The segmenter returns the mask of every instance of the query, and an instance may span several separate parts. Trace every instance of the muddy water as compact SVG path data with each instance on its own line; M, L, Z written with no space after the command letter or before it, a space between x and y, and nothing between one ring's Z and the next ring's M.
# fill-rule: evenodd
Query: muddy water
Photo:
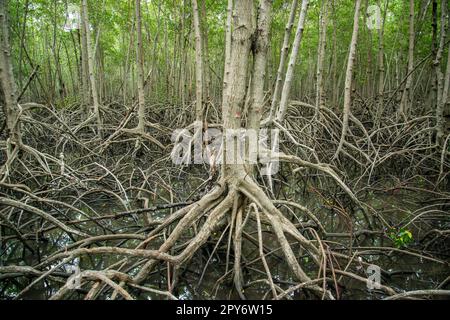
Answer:
M360 252L365 262L377 265L389 273L382 276L381 283L398 290L434 289L450 275L450 271L447 266L418 257L391 250L367 252L369 247L393 247L392 241L385 235L360 236L351 249L351 253ZM226 233L214 254L214 244L207 245L195 256L187 267L183 269L174 293L180 299L238 299L231 277L221 277L232 268L233 255L229 257L230 264L227 270L226 265L227 256L226 252L228 233ZM395 195L379 193L370 195L366 201L392 223L401 225L410 219L411 215L422 206L416 194L399 194ZM263 270L261 263L256 264L242 269L245 284L244 295L249 299L271 298L269 288L265 282L266 276L256 269ZM321 207L316 199L304 199L300 200L314 211L326 230L336 232L348 232L348 225L341 222L342 218L326 207ZM377 299L385 297L381 291L369 291L364 283L344 278L338 295L343 299ZM56 248L63 249L71 240L64 235L54 232L46 243L35 243L39 248L39 256L26 254L26 264L31 265L35 264ZM280 252L267 259L275 283L285 288L296 283L287 269ZM103 269L124 258L120 256L100 256L84 257L78 262L82 269ZM46 299L56 292L58 286L51 281L35 285L23 298L29 299ZM15 281L5 281L0 278L1 298L12 298L30 282L22 279ZM159 272L149 277L145 285L156 289L167 290L166 283L167 270L161 265ZM293 245L294 252L298 253L299 260L312 279L317 277L317 269L311 258L297 246ZM107 225L116 232L128 233L137 232L139 228L131 227L136 223L130 218L124 218ZM14 248L3 250L2 259L3 265L24 265L21 252L14 252ZM423 234L422 228L433 221L420 220L409 226L415 240L408 246L408 250L415 251L415 243ZM101 215L124 211L122 205L115 205L108 201L101 201L94 207ZM244 239L242 254L250 260L259 257L258 248L254 243ZM343 244L341 252L349 255L349 241L344 238L332 238L328 239ZM270 249L276 249L276 241L268 233L264 233L264 243ZM250 219L245 231L256 239L256 226ZM357 229L364 217L355 212L353 216L354 229ZM142 292L137 298L144 299L160 299L164 297ZM309 298L302 292L294 292L289 298L302 299ZM132 240L127 242L124 247L134 248L140 242ZM447 256L438 258L448 261L448 241L444 246ZM361 276L365 276L365 268L361 267L357 272ZM82 298L85 293L79 295L75 293L69 298ZM222 231L218 231L214 236L215 240L219 239ZM449 226L448 217L440 222ZM163 219L163 215L154 215L153 219ZM118 241L107 245L120 244ZM98 234L102 233L98 227ZM346 267L340 264L341 269ZM97 232L91 229L91 233Z

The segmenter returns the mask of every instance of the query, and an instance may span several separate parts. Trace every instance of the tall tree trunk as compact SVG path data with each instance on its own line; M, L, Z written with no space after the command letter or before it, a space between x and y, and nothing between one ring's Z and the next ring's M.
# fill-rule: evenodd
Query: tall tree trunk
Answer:
M84 106L86 115L88 114L87 108L91 101L89 79L88 57L87 48L86 32L85 25L85 12L82 5L80 10L81 12L80 16L81 20L79 32L81 36L80 43L80 49L81 71L81 80L82 88L81 92L82 96L82 105Z
M6 127L8 130L8 134L11 144L21 144L21 136L19 120L19 116L20 110L17 104L17 91L12 68L11 49L9 41L8 20L8 15L6 1L1 0L0 3L0 41L1 39L0 48L1 52L0 69L0 77L3 92L3 96L5 100L4 113L6 116Z
M13 74L10 43L9 38L8 15L6 1L2 0L0 2L0 33L1 46L0 48L1 52L0 69L1 84L5 102L4 109L5 107L4 113L6 116L6 126L8 131L8 135L11 144L21 144L21 136L19 118L20 109L17 103L17 90Z
M131 65L130 60L131 53L134 46L134 32L133 32L135 24L135 18L136 20L135 14L132 14L132 21L130 25L129 26L129 31L128 33L129 37L128 48L127 46L126 57L124 63L123 86L123 103L126 104L128 100L127 95L128 97L128 82L130 77L129 75L132 69ZM126 43L125 41L126 37L124 37L124 44Z
M407 117L409 110L411 106L413 92L412 91L413 78L414 62L415 33L414 19L415 13L414 0L409 0L409 38L408 57L408 61L407 78L405 86L399 108L399 114L404 117Z
M384 95L385 68L384 63L384 29L385 23L388 7L389 0L387 0L386 5L384 9L383 17L380 28L378 30L378 100L376 113L375 120L375 126L378 127L381 118L383 113ZM378 0L378 5L381 10L381 0Z
M295 37L292 49L290 56L285 78L278 111L275 120L280 123L284 120L287 109L289 98L293 75L302 38L306 17L309 1L307 0L303 0L302 3L300 14ZM268 168L268 174L267 174L269 186L273 190L272 176L274 169L275 164L271 163ZM280 140L280 136L278 131L274 134L272 143L273 143L272 153L277 151L275 149L278 145Z
M7 147L6 151L7 155L6 161L0 171L0 181L4 181L7 177L9 173L9 164L12 160L16 156L22 142L22 137L20 127L20 108L17 102L17 93L16 86L13 74L10 43L9 39L8 14L7 1L0 0L0 82L4 100L4 113L6 117L6 127L8 131Z
M293 0L291 6L289 18L285 28L284 38L281 50L279 66L277 72L277 76L274 89L270 111L270 121L275 114L283 82L283 73L285 66L285 61L289 51L289 43L290 37L294 22L297 8L298 4L298 0Z
M211 98L211 80L210 63L209 52L208 29L208 22L206 10L206 0L201 0L200 20L201 34L202 38L203 58L203 80L204 86L203 97L204 103Z
M355 9L352 38L349 51L346 74L345 85L344 97L343 116L343 123L341 136L339 144L335 154L333 158L337 158L342 148L345 141L348 129L349 123L349 115L350 117L352 99L351 95L352 91L353 73L354 64L356 55L356 51L358 38L359 24L359 18L360 12L361 0L356 0Z
M136 30L137 35L136 52L137 75L138 95L138 124L137 129L139 133L145 133L145 105L144 82L144 64L142 36L141 8L140 0L135 0Z
M428 99L428 103L432 109L436 109L437 105L437 100L439 100L437 92L438 90L439 67L438 66L439 64L437 60L437 53L439 44L437 39L438 35L438 17L437 19L438 11L438 5L437 0L432 0L432 21L431 25L432 27L432 31L431 52L433 57L432 66L431 85L432 89Z
M433 97L435 97L434 102L436 106L436 142L439 146L443 143L444 133L444 110L448 96L448 83L450 75L450 52L449 54L449 58L447 62L447 70L444 77L444 75L441 70L441 62L444 50L446 35L446 27L448 8L448 4L446 1L442 1L441 5L440 34L440 39L433 63L435 80L434 84ZM437 24L437 18L434 14L435 23ZM450 20L448 27L450 30ZM437 3L433 5L437 7Z
M300 17L298 23L295 37L286 74L283 89L281 94L280 105L277 114L276 119L279 123L283 120L286 112L290 93L293 76L296 63L304 29L309 0L303 0L300 13Z
M442 145L444 142L444 136L445 130L450 130L450 101L449 97L450 83L450 43L448 46L448 50L447 65L443 83L442 97L438 106L437 115L437 125L438 131L437 142ZM448 32L450 35L450 18L449 16L448 27ZM444 115L447 120L447 123L445 123Z
M231 61L232 35L232 18L233 4L233 0L228 0L227 8L227 12L226 31L225 37L224 70L223 79L222 102L222 116L228 113L229 105L229 101L228 97L230 88L229 82L229 78L231 70L230 65Z
M264 87L266 76L267 52L268 51L270 26L272 5L271 0L260 0L257 15L258 19L256 29L257 38L255 39L254 48L254 56L251 89L251 104L248 117L248 128L257 131L259 130L261 120L264 109Z
M203 117L203 66L202 39L201 34L202 34L200 25L199 12L197 0L192 0L193 18L195 37L195 46L196 74L196 102L195 115L196 121L202 121Z
M333 43L332 66L332 83L331 87L332 95L332 105L334 109L336 109L338 102L338 89L337 66L338 61L337 60L337 26L336 5L335 0L333 0L332 4L333 26Z
M329 5L328 0L322 0L322 7L320 17L320 32L318 49L317 68L317 72L316 76L317 80L316 89L316 103L315 105L316 109L315 113L316 117L317 117L321 108L325 106L324 85L323 86L324 72L324 68L326 52L327 31L328 13L328 9Z
M364 96L368 98L372 98L374 94L374 87L373 89L374 81L372 63L373 59L372 42L373 41L372 28L364 28L366 31L364 39L367 44L367 63L365 64L361 63L361 70L366 74L364 83L364 87L361 91L365 91ZM368 11L369 5L369 0L366 0L364 8L365 9L363 26L367 26Z
M100 107L98 97L97 85L95 76L94 55L92 46L89 19L87 0L82 0L82 9L84 13L84 21L83 25L85 29L86 37L87 56L89 76L90 83L93 102L93 109L94 115L96 119L97 125L97 132L100 137L102 136L102 122L100 114Z

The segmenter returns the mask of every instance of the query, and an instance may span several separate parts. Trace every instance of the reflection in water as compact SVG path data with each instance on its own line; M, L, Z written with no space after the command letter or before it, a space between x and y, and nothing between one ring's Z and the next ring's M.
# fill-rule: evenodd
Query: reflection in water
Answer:
M321 204L315 197L305 198L303 195L301 201L311 208L325 229L334 231L325 238L335 251L346 254L353 253L362 264L352 271L365 278L367 264L375 264L383 270L380 282L400 291L436 288L448 275L448 267L444 264L435 263L417 256L405 254L402 250L391 250L384 248L393 246L392 240L384 234L362 234L354 237L352 244L345 234L349 232L349 226L342 215ZM221 237L223 230L219 230L209 242L194 256L189 264L179 270L178 282L172 293L179 299L185 300L196 299L239 299L234 286L230 266L226 267L227 255L227 236ZM22 299L48 299L64 284L70 274L71 266L79 266L81 270L104 270L123 263L124 256L110 254L108 255L83 255L64 264L53 263L51 267L56 267L52 276L43 281L39 281L22 295ZM22 248L18 242L2 249L2 264L35 266L51 254L70 249L73 241L66 233L56 231L46 233L45 237L39 235L27 241L29 248ZM249 299L272 298L266 275L249 263L259 258L255 220L249 219L245 229L246 236L243 241L243 262L244 294ZM400 224L413 212L420 208L418 199L413 200L407 196L403 197L372 193L366 201L375 209L384 214L393 225ZM274 254L266 257L275 284L286 289L297 284L283 259L281 252L277 251L277 243L268 229L263 229L263 235L266 252L274 250ZM136 217L125 216L119 219L112 219L95 224L87 222L92 234L121 233L143 233L146 229L135 222ZM327 277L336 277L340 281L339 294L341 299L378 299L384 297L381 291L370 291L362 282L334 275L328 270ZM2 279L0 274L1 298L12 298L34 281L37 277L17 277ZM167 264L161 263L146 281L145 286L163 291L167 290ZM293 239L290 239L300 262L311 278L317 278L317 268L311 257L304 252ZM117 213L123 211L123 206L109 201L98 201L91 205L99 215ZM136 248L142 240L135 239L107 241L97 245L119 246L123 248ZM129 292L139 299L165 299L165 296L129 288ZM359 230L366 222L367 217L360 211L356 210L352 218L354 230ZM90 289L86 285L65 298L82 299ZM420 230L426 222L419 220L409 227L414 236L420 239ZM287 297L293 299L308 299L304 291L294 291ZM162 220L167 213L152 213L151 220L156 221ZM161 239L156 239L149 244L148 249L157 249L161 243ZM135 275L139 268L139 264L125 271L131 275ZM340 261L336 260L334 268L343 270L347 267ZM309 218L299 217L296 222L307 223ZM106 299L111 298L109 294L98 298ZM82 210L89 215L90 211L87 207ZM229 260L232 264L233 258L231 249ZM408 250L414 253L414 244ZM216 247L219 238L222 242Z

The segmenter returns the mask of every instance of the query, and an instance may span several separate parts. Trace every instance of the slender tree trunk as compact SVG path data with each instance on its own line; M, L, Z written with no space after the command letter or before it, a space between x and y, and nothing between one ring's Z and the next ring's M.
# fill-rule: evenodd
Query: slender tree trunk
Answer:
M66 89L62 74L60 59L60 51L61 45L59 40L58 42L57 29L58 29L57 22L57 3L55 0L54 7L53 32L53 36L51 48L52 55L50 56L53 58L55 66L55 75L57 82L55 81L59 86L58 90L59 98L62 99L66 96Z
M437 39L438 35L438 17L437 19L438 5L437 0L432 0L432 22L431 24L432 28L432 32L431 51L433 58L432 64L433 70L432 68L431 83L432 89L428 99L428 103L432 109L437 109L437 101L439 100L437 92L438 91L439 73L439 64L437 60L437 53L439 44Z
M93 101L93 110L97 123L97 131L99 136L102 137L101 129L102 131L102 123L100 113L100 107L98 99L97 82L96 84L95 74L94 57L93 55L89 20L87 0L82 0L82 9L84 12L84 22L83 24L85 29L86 37L88 64L89 76L91 88L92 97Z
M272 100L270 112L270 121L275 114L279 98L281 91L283 80L283 72L285 68L285 61L289 51L289 43L290 37L294 22L298 4L298 0L293 0L291 6L290 14L289 19L286 25L285 30L284 38L281 50L279 66L277 72L277 76L274 90Z
M180 9L180 26L181 24L180 33L180 48L181 52L180 59L180 75L179 88L181 100L181 104L184 108L186 98L185 97L185 87L186 89L185 78L186 77L185 70L186 67L185 62L186 57L185 48L184 34L185 26L185 7L186 0L183 0L183 5Z
M291 86L295 67L299 49L302 38L306 17L309 1L307 0L303 0L302 3L300 14L293 46L290 55L288 66L286 73L283 89L281 95L280 103L278 111L275 120L280 123L284 120L287 109ZM280 140L279 132L278 131L274 134L272 143L273 145L272 151L275 152ZM273 191L272 175L274 166L272 162L268 169L268 182L271 189Z
M303 0L300 13L300 17L298 22L297 29L287 69L283 89L281 94L280 105L277 114L276 119L279 123L283 121L287 108L291 87L294 71L303 33L309 1L310 0Z
M135 17L136 25L137 39L136 48L137 58L136 62L137 66L137 74L138 96L138 124L137 129L139 133L145 133L145 105L144 82L144 64L142 36L141 8L140 0L135 0L135 11L136 19Z
M324 68L326 52L327 31L328 13L328 7L329 5L328 0L322 0L322 8L320 16L320 32L318 49L317 68L317 72L316 76L317 80L316 89L316 107L315 116L317 117L319 113L321 108L325 107L325 98L323 81L324 77Z
M413 71L414 69L414 57L415 37L414 14L415 10L414 5L414 0L410 0L409 5L409 38L408 59L408 63L407 78L404 91L403 90L402 98L400 104L399 110L399 114L403 116L403 117L407 117L411 106L412 98Z
M332 67L332 83L331 87L332 93L332 102L333 108L337 108L336 107L338 103L338 92L339 86L338 88L337 67L337 26L336 7L335 0L331 0L333 1L332 5L333 23L333 44Z
M195 37L195 49L196 71L196 102L195 115L196 121L202 121L203 117L203 72L204 74L203 65L202 40L201 34L202 34L200 25L199 12L197 0L192 0L193 18Z
M206 101L211 98L211 80L210 63L209 52L208 29L208 22L206 10L206 0L201 0L201 4L200 23L202 40L203 56L203 64L204 68L203 73L203 84L204 82L203 100Z
M257 131L259 130L261 120L264 109L264 87L266 76L267 52L268 51L270 26L272 5L271 0L260 0L257 15L258 19L256 29L257 38L255 39L254 48L254 57L252 77L251 88L251 104L248 117L248 128Z
M4 113L6 116L6 127L8 131L8 153L12 152L12 146L17 147L21 144L22 140L20 126L20 109L17 103L17 90L13 74L11 52L8 23L7 1L3 0L0 0L0 56L0 76L1 86L5 102L4 109Z
M445 72L443 89L442 90L442 97L438 106L437 111L437 126L438 132L437 141L441 146L444 141L444 134L446 129L450 129L450 120L449 122L450 114L450 102L449 98L450 82L450 43L448 46L448 52L446 72ZM449 16L448 27L449 28L448 32L450 35L450 18ZM444 115L446 118L448 123L445 123Z
M23 53L23 49L25 46L26 32L27 20L29 9L29 0L26 0L24 8L24 15L21 32L20 35L20 40L21 44L19 48L18 69L18 78L19 88L22 88L22 77L23 79L22 70L22 66L23 62L22 61Z
M128 99L127 100L128 92L128 83L130 76L130 72L132 72L132 66L131 68L130 58L132 49L134 46L134 32L133 32L135 24L135 20L136 18L134 13L132 16L132 22L129 27L129 42L126 55L124 67L123 86L123 103L126 104Z
M337 158L342 148L345 141L348 129L349 123L349 119L352 100L351 98L353 77L353 71L356 54L357 43L358 39L359 23L360 8L361 4L361 0L356 0L355 9L353 28L352 38L350 46L347 67L345 83L344 99L343 116L343 123L341 136L339 144L335 154L333 158Z
M225 37L224 70L223 79L222 102L222 116L228 114L229 104L229 99L228 99L230 87L229 83L230 71L231 73L230 66L231 61L232 29L232 18L233 4L233 0L228 0L227 8L227 12L226 31Z
M448 88L450 73L450 52L449 54L449 58L447 62L447 70L444 77L444 75L441 70L441 62L444 50L446 35L446 27L448 8L448 4L446 1L442 1L441 6L441 17L440 22L441 26L440 31L440 40L433 63L435 80L434 85L433 96L435 97L434 101L436 105L436 142L439 146L443 143L444 133L444 110L448 96ZM437 16L434 17L436 25L437 23ZM450 21L448 27L450 29ZM437 6L437 3L433 5Z
M373 89L374 82L372 61L373 61L372 41L373 41L372 29L365 27L364 29L366 31L364 39L367 44L367 55L366 64L360 63L362 72L366 73L364 85L364 89L360 91L366 91L364 96L369 98L373 97L374 93L374 87ZM366 11L364 14L364 20L363 25L367 27L367 22L368 14L367 10L369 7L369 0L366 0L365 3L364 10Z
M20 116L21 110L17 102L17 94L15 82L13 74L11 52L9 39L7 1L0 0L0 88L3 93L4 101L3 110L6 117L6 127L8 131L8 138L6 142L6 161L2 163L2 167L0 167L0 182L4 182L8 178L10 171L10 166L20 149L22 142L22 138L20 126Z
M375 120L375 126L378 127L381 117L383 113L384 95L385 68L384 63L384 30L385 22L388 6L389 1L387 0L386 5L384 9L383 19L382 19L380 28L378 30L378 99L376 115ZM378 5L381 10L381 0L378 0Z
M81 10L81 20L79 32L81 34L80 45L81 70L81 78L82 88L81 92L82 96L82 103L85 109L86 116L88 112L87 108L90 103L90 94L89 75L88 60L87 45L85 23L85 12L82 5Z

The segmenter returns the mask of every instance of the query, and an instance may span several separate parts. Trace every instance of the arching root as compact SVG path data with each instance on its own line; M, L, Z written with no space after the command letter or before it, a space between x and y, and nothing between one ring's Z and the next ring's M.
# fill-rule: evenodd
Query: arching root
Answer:
M302 247L308 251L319 265L321 260L319 250L295 228L293 224L279 211L264 192L251 178L247 177L236 183L232 183L222 180L216 188L191 207L191 208L181 219L165 241L158 249L158 253L165 254L174 247L175 243L180 239L184 232L190 228L196 221L204 216L209 212L205 221L193 239L189 241L182 251L169 259L176 272L185 262L186 264L208 239L214 231L219 228L227 213L231 213L234 233L233 232L234 262L234 280L235 286L241 298L245 299L243 293L243 282L241 268L241 262L242 232L244 227L243 214L245 207L250 203L258 208L269 223L273 232L276 236L287 263L294 276L302 283L310 283L310 285L305 285L305 289L311 290L315 295L329 299L334 299L331 292L320 287L306 274L298 262L292 248L285 235L290 235L299 242ZM148 275L160 261L156 259L149 259L134 278L132 283L139 283L145 280ZM154 236L156 232L152 232L150 237Z

